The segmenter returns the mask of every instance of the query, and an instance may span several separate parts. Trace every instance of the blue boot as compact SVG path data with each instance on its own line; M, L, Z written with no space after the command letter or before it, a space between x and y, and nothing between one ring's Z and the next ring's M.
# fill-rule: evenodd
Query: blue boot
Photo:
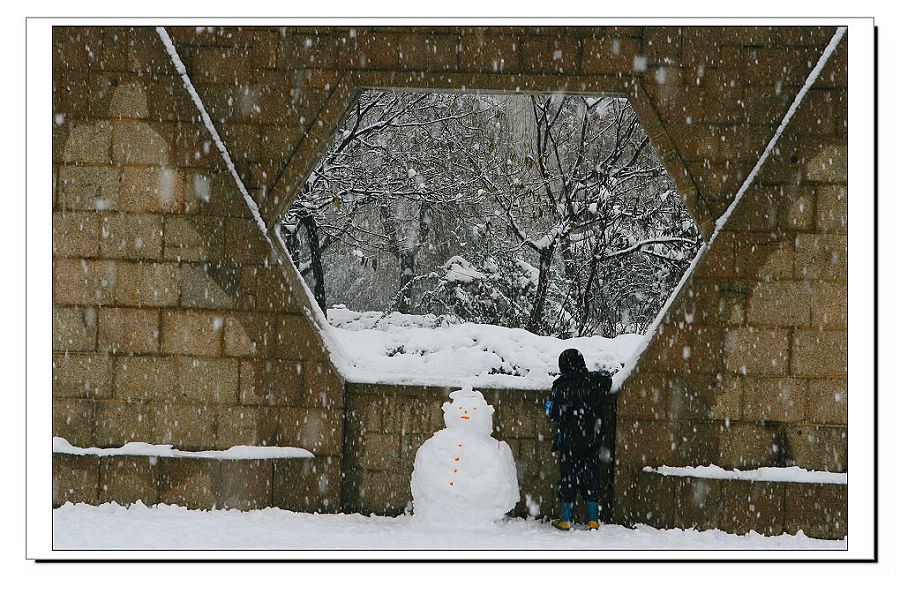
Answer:
M593 501L591 502L587 502L588 516L588 527L593 530L599 528L599 502Z
M556 528L562 531L568 531L570 528L570 521L573 505L571 502L561 502L561 508L560 519L552 522L552 525Z

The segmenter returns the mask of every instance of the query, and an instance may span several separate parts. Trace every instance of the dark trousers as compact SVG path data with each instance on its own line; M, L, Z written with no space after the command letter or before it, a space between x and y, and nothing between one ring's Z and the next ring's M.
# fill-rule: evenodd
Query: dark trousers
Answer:
M567 503L574 503L578 492L581 492L586 502L599 501L602 495L602 487L603 471L601 459L596 452L591 451L582 453L562 451L559 454L559 469L560 473L558 495L560 500Z

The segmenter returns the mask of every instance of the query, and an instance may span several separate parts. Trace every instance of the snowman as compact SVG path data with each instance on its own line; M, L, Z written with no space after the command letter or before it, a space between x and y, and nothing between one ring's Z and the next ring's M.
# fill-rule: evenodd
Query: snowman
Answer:
M481 524L502 518L519 500L519 491L515 464L509 444L491 438L493 407L487 404L481 393L467 386L450 394L451 401L443 404L445 428L437 432L417 450L411 481L414 515L419 518L442 523L465 524Z

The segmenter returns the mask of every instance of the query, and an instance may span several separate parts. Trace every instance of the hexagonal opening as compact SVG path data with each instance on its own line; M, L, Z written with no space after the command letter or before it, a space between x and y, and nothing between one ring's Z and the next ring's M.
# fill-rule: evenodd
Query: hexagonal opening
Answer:
M546 372L555 373L555 355L566 345L553 339L573 339L596 365L618 371L639 341L627 338L646 331L696 255L703 238L628 98L563 94L496 94L480 92L410 92L370 88L360 93L282 221L281 232L292 259L334 327L342 332L379 330L397 335L376 348L376 355L396 363L417 355L427 376L435 366L425 362L438 347L452 350L445 360L477 359L480 351L498 358L492 363L474 363L481 376L532 377L535 365L509 351L532 349L532 356L555 350ZM420 328L444 331L466 327L470 332L424 340ZM342 334L341 340L351 351L374 338ZM521 334L526 329L536 340L512 338ZM544 387L542 381L514 385ZM617 348L612 340L624 336Z

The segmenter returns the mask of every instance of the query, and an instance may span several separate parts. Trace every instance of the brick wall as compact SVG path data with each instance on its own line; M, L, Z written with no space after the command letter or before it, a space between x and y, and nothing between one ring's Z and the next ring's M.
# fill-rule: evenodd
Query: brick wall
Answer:
M345 449L344 387L316 332L306 296L280 250L273 250L252 219L153 28L54 28L53 44L54 432L77 445L117 445L130 440L166 442L187 449L249 444L299 445L323 456L340 456ZM361 86L611 93L628 96L706 237L745 178L834 31L816 27L392 27L174 28L168 30L245 184L273 229ZM844 39L727 227L710 249L620 395L616 441L618 520L629 522L632 494L645 487L636 468L645 463L750 465L793 462L817 469L846 470L847 43ZM355 473L395 509L398 479L377 468ZM353 388L347 401L365 397Z
M240 444L299 446L324 456L341 453L342 385L305 310L307 303L295 276L259 230L153 28L55 28L53 33L54 180L53 213L53 431L78 446L117 446L129 441L169 443L180 449L221 449Z

